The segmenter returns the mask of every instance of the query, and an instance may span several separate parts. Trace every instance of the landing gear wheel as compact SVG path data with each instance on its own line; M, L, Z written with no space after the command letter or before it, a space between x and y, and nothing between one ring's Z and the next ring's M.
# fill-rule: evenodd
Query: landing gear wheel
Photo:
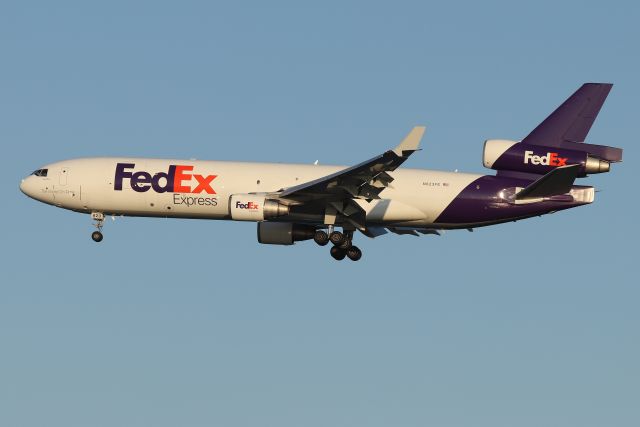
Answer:
M344 236L341 232L337 231L333 231L329 236L330 241L336 246L341 244L344 240Z
M94 231L91 236L94 241L97 242L101 242L103 239L103 234L99 231Z
M325 231L321 230L317 230L314 235L314 240L317 244L321 246L325 246L329 241L329 236Z
M352 245L352 240L345 237L344 236L342 243L335 245L341 249L345 250L349 249Z
M333 246L330 251L331 256L336 260L343 260L347 254L348 253L344 250L336 246Z
M362 256L362 252L359 248L355 246L350 246L346 251L346 255L349 259L353 261L356 261L360 260Z

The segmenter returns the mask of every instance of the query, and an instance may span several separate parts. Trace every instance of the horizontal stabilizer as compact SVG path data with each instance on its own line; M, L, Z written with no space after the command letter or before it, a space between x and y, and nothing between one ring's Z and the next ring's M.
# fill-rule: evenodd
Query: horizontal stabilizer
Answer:
M537 198L549 197L566 194L571 191L574 182L578 175L580 169L580 165L570 165L556 168L532 183L516 194L515 199L519 200Z

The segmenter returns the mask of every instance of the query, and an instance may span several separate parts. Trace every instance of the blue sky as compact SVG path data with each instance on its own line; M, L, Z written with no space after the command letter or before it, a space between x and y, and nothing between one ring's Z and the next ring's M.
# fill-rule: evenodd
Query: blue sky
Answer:
M0 11L0 140L3 147L0 312L0 424L10 426L356 426L542 426L640 425L640 325L637 250L637 151L639 6L634 2L486 2L423 2L262 2L225 4L213 2L6 2ZM520 139L586 80L616 84L589 136L589 142L624 147L626 159L609 173L586 180L600 190L593 205L526 221L436 237L387 236L358 242L365 255L360 263L336 262L311 242L283 248L258 245L253 224L180 220L125 218L106 223L104 243L92 243L90 218L36 203L18 192L19 179L44 163L67 158L110 155L353 164L393 147L416 123L428 125L423 147L405 166L481 172L481 143L488 138Z

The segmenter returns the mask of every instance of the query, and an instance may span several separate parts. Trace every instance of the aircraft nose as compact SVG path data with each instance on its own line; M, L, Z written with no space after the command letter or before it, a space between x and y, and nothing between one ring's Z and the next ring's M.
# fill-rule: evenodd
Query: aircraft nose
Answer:
M34 198L35 194L35 189L34 184L35 184L32 176L29 176L21 180L20 186L20 190L26 195L32 198Z
M25 183L26 179L22 179L19 187L22 193L27 194L26 191L26 187Z

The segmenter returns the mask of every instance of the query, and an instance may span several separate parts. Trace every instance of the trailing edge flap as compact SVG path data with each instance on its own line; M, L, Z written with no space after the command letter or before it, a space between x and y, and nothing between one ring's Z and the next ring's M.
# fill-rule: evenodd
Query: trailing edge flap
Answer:
M370 238L373 238L381 236L388 233L386 229L382 227L369 226L364 229L359 230L363 233L363 234Z
M401 227L387 227L387 229L393 233L400 235L408 235L419 236L418 232L419 233L424 235L428 235L430 234L440 236L442 235L442 230L426 228Z
M580 165L575 164L556 168L532 183L516 194L515 200L548 197L569 193L571 189L580 169Z

